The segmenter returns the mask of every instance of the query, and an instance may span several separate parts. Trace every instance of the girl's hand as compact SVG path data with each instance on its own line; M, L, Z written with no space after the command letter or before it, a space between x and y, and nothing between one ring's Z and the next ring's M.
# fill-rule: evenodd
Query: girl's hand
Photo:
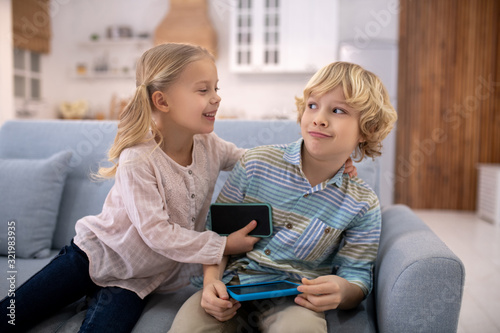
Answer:
M349 175L350 177L354 177L358 175L357 173L357 169L353 164L353 162L351 158L349 157L346 162L345 164L345 168L344 173L350 174Z
M226 286L219 280L215 280L209 283L205 283L202 294L201 305L205 311L207 313L222 322L226 321L230 319L235 315L237 311L241 306L239 302L229 297Z
M224 255L229 255L245 253L251 251L256 243L260 240L260 238L247 235L257 226L257 222L254 220L247 225L239 230L234 232L230 234L227 238L226 246L224 251Z
M311 280L304 278L302 280L302 285L297 288L302 294L297 295L295 301L297 304L317 312L323 312L332 309L350 309L356 307L362 300L364 295L360 287L350 283L346 280L335 275L327 275Z

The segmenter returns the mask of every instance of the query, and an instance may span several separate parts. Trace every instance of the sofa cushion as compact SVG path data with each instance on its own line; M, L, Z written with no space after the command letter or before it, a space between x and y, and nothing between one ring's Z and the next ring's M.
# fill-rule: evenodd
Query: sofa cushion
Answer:
M69 168L69 163L72 155L71 151L62 151L46 159L0 159L0 170L1 174L0 183L0 241L0 254L4 255L13 254L19 258L41 258L49 256L63 189Z
M90 175L98 170L101 165L107 166L107 152L114 140L117 128L118 121L98 121L86 120L82 121L54 120L12 120L4 123L0 129L0 158L44 159L62 151L71 151L73 155L69 164L70 168L64 187L55 231L52 242L52 248L58 251L63 247L69 244L75 233L75 223L81 218L88 215L95 215L101 212L103 204L108 193L114 182L113 178L107 181L92 181Z

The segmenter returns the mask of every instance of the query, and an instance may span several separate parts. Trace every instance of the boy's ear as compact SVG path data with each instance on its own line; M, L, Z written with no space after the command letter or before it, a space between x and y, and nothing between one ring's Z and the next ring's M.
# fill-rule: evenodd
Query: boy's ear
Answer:
M167 112L169 111L169 107L164 93L160 91L155 91L152 95L151 99L155 108L159 111L163 112Z

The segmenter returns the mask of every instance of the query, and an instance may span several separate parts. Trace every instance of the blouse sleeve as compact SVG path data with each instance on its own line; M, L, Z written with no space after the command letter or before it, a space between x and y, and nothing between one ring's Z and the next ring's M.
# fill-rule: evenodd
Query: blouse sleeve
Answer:
M231 171L238 160L242 157L246 150L246 149L242 148L238 148L234 143L226 141L220 138L214 133L211 133L216 141L216 146L220 149L222 158L221 167L221 171Z
M217 264L221 261L225 247L226 239L211 231L199 232L189 229L184 221L173 221L169 213L168 203L165 203L159 191L161 180L149 158L128 156L131 158L120 158L120 163L116 174L115 185L122 198L124 209L132 224L138 232L143 242L154 251L168 258L179 262L209 264ZM124 150L121 155L126 155Z

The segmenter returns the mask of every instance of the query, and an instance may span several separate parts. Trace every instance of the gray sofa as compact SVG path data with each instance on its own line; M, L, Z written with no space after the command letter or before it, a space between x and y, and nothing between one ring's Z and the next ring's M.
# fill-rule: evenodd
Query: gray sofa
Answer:
M97 170L98 164L105 160L106 152L115 137L116 122L102 121L57 121L8 121L0 129L0 161L8 162L13 159L33 167L35 161L44 160L61 151L71 152L50 165L56 168L60 187L59 191L51 189L32 190L27 190L36 183L28 177L33 171L22 171L22 167L13 166L23 174L9 176L2 170L2 184L10 185L8 197L4 194L2 198L15 200L4 210L15 209L42 217L43 211L38 212L28 208L49 203L53 206L53 223L40 232L36 231L37 225L24 227L34 221L23 221L17 214L6 216L0 211L1 223L5 230L6 223L15 221L15 251L21 251L22 246L44 241L50 252L39 251L34 254L44 258L24 258L16 257L14 262L9 262L8 254L0 256L1 271L0 290L1 297L7 294L13 283L18 286L50 261L60 248L69 243L74 234L74 224L82 216L99 213L106 195L112 185L113 181L95 182L89 178L89 172ZM374 276L375 284L374 291L358 308L350 311L327 311L330 332L456 332L462 297L465 273L463 264L426 225L406 206L396 205L383 208L381 241ZM215 131L219 136L242 147L295 141L301 135L296 122L282 120L266 121L219 120L216 124ZM190 286L174 293L149 295L146 309L133 332L167 332L179 306L196 290ZM37 326L32 332L76 332L84 315L84 309L81 302L77 302ZM380 173L378 161L367 160L357 165L359 175L378 192ZM39 237L44 231L46 239L25 240L23 245L24 234L32 231ZM221 174L216 190L220 190L227 174ZM29 196L35 196L38 201L22 206ZM6 247L6 238L0 240L0 246Z

